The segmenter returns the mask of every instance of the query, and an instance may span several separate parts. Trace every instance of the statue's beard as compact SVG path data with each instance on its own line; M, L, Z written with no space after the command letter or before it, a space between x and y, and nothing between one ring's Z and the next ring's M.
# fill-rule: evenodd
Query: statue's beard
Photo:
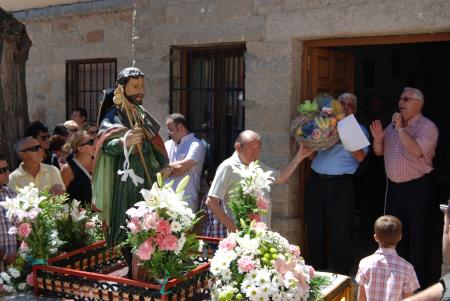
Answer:
M125 95L126 99L134 105L139 106L137 105L142 105L143 98L143 94Z

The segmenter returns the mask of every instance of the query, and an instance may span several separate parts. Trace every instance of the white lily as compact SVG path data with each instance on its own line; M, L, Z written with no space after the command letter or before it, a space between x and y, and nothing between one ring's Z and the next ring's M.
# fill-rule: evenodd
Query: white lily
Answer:
M75 223L77 223L82 220L86 218L87 218L85 210L81 211L77 208L72 208L70 211L70 215L72 219Z
M6 216L9 221L11 221L12 218L16 213L20 207L18 207L18 203L17 203L15 198L12 198L6 197L6 199L4 202L0 202L0 206L4 207L7 211Z

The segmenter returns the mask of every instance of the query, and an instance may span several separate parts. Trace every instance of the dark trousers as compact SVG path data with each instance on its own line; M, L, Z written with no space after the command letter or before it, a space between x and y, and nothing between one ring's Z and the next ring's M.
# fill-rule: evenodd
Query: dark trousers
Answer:
M309 248L307 259L307 263L312 265L316 269L321 270L330 269L327 265L327 232L330 239L330 244L329 249L333 267L331 271L341 274L348 275L350 271L353 261L352 246L352 239L354 204L354 183L352 175L334 176L326 176L320 175L312 171L312 173L305 190L305 216L307 239L307 244Z
M403 236L397 247L398 254L412 264L422 287L428 284L428 268L431 263L430 259L429 244L431 235L429 231L432 197L432 183L430 175L425 175L418 179L399 184L389 181L388 184L385 213L399 218L403 225Z

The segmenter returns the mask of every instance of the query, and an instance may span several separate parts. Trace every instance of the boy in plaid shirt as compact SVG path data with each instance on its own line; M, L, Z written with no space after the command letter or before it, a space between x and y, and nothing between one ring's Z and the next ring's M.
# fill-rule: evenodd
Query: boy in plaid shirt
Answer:
M358 300L363 301L377 301L400 300L413 294L420 286L413 266L407 261L399 256L395 249L402 236L402 224L398 218L390 215L385 215L378 218L374 225L374 238L379 245L379 249L373 254L361 260L359 265L359 269L356 277L356 281L359 285Z

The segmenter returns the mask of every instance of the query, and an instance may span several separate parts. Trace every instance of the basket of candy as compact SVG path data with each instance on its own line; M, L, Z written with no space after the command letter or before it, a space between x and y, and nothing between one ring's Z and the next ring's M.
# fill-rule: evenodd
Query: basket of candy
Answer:
M329 148L336 144L339 140L339 135L337 129L337 122L345 117L342 107L339 101L335 100L329 94L319 94L313 101L305 100L298 108L300 115L293 119L290 126L291 130L291 135L295 138L298 143L304 143L312 148L316 150L324 150Z

